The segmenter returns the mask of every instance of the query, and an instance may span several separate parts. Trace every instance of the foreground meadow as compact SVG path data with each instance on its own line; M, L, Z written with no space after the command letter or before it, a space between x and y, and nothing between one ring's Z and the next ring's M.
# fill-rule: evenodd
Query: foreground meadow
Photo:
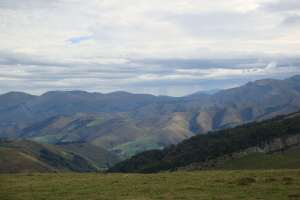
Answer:
M0 175L0 199L94 199L224 199L289 199L300 199L300 175L299 170L245 170L243 171L210 171L145 174L69 174L5 174Z

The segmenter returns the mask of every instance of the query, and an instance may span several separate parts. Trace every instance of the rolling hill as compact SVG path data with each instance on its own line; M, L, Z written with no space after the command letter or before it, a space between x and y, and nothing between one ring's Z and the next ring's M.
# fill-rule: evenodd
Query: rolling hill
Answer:
M34 124L24 129L21 137L48 144L54 144L60 142L69 142L85 140L105 149L109 149L125 157L129 157L139 152L146 150L160 148L176 143L177 143L194 135L189 129L188 116L184 113L173 113L168 115L138 119L115 118L109 119L95 116L85 115L76 115L71 117L67 116L58 116Z
M33 157L16 150L11 148L6 148L0 147L0 172L1 174L22 173L55 173L59 171L52 166L40 161Z
M77 154L71 153L67 153L54 148L48 145L40 144L36 142L26 140L16 139L0 139L0 158L1 164L0 169L0 173L22 173L26 172L30 173L37 172L77 172L81 173L86 172L99 172L99 170L83 157Z
M108 168L121 161L124 160L124 159L116 154L115 154L104 149L87 142L68 142L64 143L58 143L51 146L57 149L61 150L65 152L72 153L72 152L84 157L85 158L93 164L101 168Z

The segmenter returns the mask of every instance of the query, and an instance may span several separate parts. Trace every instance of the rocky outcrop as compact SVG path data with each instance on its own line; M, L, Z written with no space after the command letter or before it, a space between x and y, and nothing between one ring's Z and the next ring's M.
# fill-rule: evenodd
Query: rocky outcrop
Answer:
M238 152L236 152L232 154L232 158L239 158L247 155L253 153L268 153L274 151L280 150L299 143L300 141L300 134L295 135L289 136L285 138L277 138L269 142L267 142L259 146L255 147L251 147Z

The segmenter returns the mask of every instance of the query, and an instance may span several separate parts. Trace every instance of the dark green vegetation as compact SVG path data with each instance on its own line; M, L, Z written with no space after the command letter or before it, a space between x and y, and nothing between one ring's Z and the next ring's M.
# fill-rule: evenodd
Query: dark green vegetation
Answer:
M207 160L214 159L225 154L229 154L244 149L260 145L264 142L266 142L276 138L280 138L300 133L300 118L299 113L288 116L290 117L280 116L259 122L254 122L238 126L234 128L222 130L200 135L194 136L176 145L172 145L171 147L167 147L162 150L154 150L143 152L134 156L130 159L124 161L109 169L108 172L125 172L152 173L167 170L174 170L179 167L183 167L195 162L203 162Z
M164 96L142 95L123 92L117 92L106 94L77 91L51 91L40 96L36 96L15 92L0 95L0 136L10 138L24 138L44 143L53 144L60 142L71 142L83 140L103 148L118 153L124 157L129 157L145 150L158 149L177 143L192 136L210 131L233 127L251 121L259 121L280 115L300 111L300 76L299 75L283 80L267 79L251 82L243 86L221 91L211 95L200 93L178 98Z
M81 173L86 172L98 172L98 169L95 167L87 160L83 157L77 154L73 153L67 153L56 149L50 146L37 143L36 142L18 139L0 139L0 173L12 173L31 172L29 173L38 172L77 172Z
M69 152L69 153L73 152L82 156L88 160L95 165L101 168L106 168L110 167L119 162L123 160L119 155L113 153L87 142L73 142L69 143L67 142L65 143L59 143L55 145L52 146L55 148L61 150L65 152Z
M144 175L138 174L28 174L6 175L0 175L0 197L4 200L12 199L16 200L37 199L134 199L138 200L147 199L201 199L205 200L210 199L222 199L226 200L235 199L262 199L266 200L283 199L299 199L300 195L300 181L299 170L249 170L244 171L214 171L174 173L165 173Z

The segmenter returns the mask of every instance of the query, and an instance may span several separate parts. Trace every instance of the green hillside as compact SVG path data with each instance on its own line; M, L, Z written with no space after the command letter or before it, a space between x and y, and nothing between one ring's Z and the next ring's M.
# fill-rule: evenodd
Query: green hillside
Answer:
M112 152L110 152L104 149L87 142L76 142L72 143L59 143L55 145L52 146L55 148L61 150L65 152L73 152L82 156L83 156L95 165L101 168L106 168L110 167L124 159L118 155Z
M50 146L41 144L32 141L17 139L0 139L0 158L7 164L3 165L1 173L5 173L9 172L14 173L20 173L25 171L38 172L77 172L81 173L86 172L98 172L98 169L94 167L91 163L81 156L77 154L71 153L67 153L56 149ZM15 169L11 171L9 169ZM20 159L19 161L15 159Z
M110 172L130 172L151 173L166 170L175 170L176 168L185 166L195 162L203 162L208 159L213 159L225 154L229 154L239 150L260 145L264 142L277 138L300 133L300 116L296 114L291 117L278 116L278 117L260 122L254 122L232 128L195 136L176 145L172 145L171 147L167 147L162 150L157 150L147 151L136 155L129 159L117 164L108 170Z
M28 139L47 144L53 144L61 142L71 142L84 140L102 148L108 149L125 157L129 157L139 152L147 150L161 148L172 144L177 143L194 135L189 129L189 115L185 113L175 113L167 115L154 117L150 117L138 119L125 119L119 118L107 119L100 117L81 114L73 116L58 116L39 122L35 123L23 130L22 137Z
M207 168L206 170L247 170L266 169L299 169L300 167L300 156L292 156L276 155L264 154L254 153L244 157L226 162L226 163L212 167Z
M0 173L2 174L17 173L49 173L58 172L58 170L53 167L52 166L40 161L35 158L16 150L11 148L6 148L0 147Z

